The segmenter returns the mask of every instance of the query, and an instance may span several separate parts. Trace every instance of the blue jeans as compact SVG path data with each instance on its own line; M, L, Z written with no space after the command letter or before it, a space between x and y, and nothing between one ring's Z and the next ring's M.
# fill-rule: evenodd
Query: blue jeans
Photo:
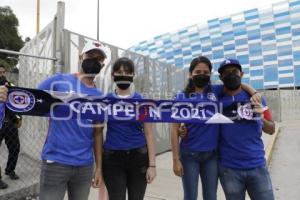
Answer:
M87 200L89 195L93 173L93 165L89 166L70 166L57 163L49 163L43 162L41 171L40 180L40 189L39 200L64 200L65 192L68 191L68 200Z
M268 170L266 166L246 170L242 170L227 168L219 166L219 175L221 184L225 194L227 200L244 200L246 191L247 191L249 195L252 200L274 200L274 196L270 176Z
M198 152L194 152L187 150L182 149L180 153L180 158L183 168L184 174L182 178L184 193L184 200L197 200L198 192L198 186L199 176L200 174L202 185L202 195L204 200L217 200L218 171L218 167L217 156L216 151Z

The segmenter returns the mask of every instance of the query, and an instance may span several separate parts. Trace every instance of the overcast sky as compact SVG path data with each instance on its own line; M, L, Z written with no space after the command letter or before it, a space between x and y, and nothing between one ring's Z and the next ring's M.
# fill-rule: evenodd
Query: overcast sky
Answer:
M274 3L280 2L283 0L100 0L100 41L121 47L126 49L139 42L167 32L171 32L187 26L200 23L204 23L208 20L233 14L242 11L254 8L268 8ZM70 30L96 39L97 33L96 27L97 19L97 0L65 0L65 27ZM36 30L36 0L0 0L0 6L10 6L13 10L19 20L19 32L23 39L28 36L32 38L35 34ZM41 28L45 27L53 18L56 11L57 0L40 0L41 4L40 23Z

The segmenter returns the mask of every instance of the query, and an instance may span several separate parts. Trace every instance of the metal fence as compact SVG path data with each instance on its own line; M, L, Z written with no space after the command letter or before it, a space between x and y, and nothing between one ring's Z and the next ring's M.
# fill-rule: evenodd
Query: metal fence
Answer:
M18 137L6 137L2 143L0 150L0 163L2 174L2 180L8 184L8 188L0 191L0 199L28 199L38 193L38 189L40 169L40 155L41 149L44 143L47 130L47 118L29 117L23 117L21 126L18 131ZM18 61L19 72L18 77L9 73L7 79L22 87L36 88L39 83L54 73L56 65L55 64L54 59L46 59L55 57L55 44L57 39L56 32L58 30L57 23L58 25L57 19L58 15L57 14L53 21L51 22L20 50L20 54L30 56L19 56L19 63ZM10 154L14 157L18 156L18 160L15 172L20 178L16 180L11 180L10 176L4 175L7 161L13 159L8 156ZM12 141L17 141L18 139L20 143L20 153L18 154L17 142L15 142L15 147L9 151L8 145L3 144ZM15 124L11 124L11 131L14 128ZM8 133L10 130L6 128L5 132Z
M73 73L79 71L79 55L86 41L94 39L63 29L64 11L64 3L58 3L58 11L53 21L48 24L41 32L21 49L20 53L27 56L19 56L19 75L14 77L14 82L18 85L22 87L36 88L39 83L47 78L57 72ZM9 184L8 189L0 190L0 199L16 199L33 196L38 193L40 155L46 137L48 125L48 120L44 118L24 116L22 120L22 125L18 132L20 143L20 151L15 172L19 175L20 179L16 180L11 180L9 176L3 175L2 180ZM173 84L182 85L177 80L170 78L169 73L179 73L171 66L138 54L107 44L103 43L107 51L106 65L99 75L95 79L97 86L105 93L114 89L111 79L111 65L117 58L125 56L130 58L134 61L136 68L136 75L132 89L142 93L147 98L158 98L162 99L170 97L174 90ZM169 128L168 124L156 124L154 128L158 153L169 149ZM0 151L0 164L3 173L6 165L7 157L9 153L6 145L2 144ZM12 81L13 75L7 78ZM183 82L183 74L180 74L182 80Z

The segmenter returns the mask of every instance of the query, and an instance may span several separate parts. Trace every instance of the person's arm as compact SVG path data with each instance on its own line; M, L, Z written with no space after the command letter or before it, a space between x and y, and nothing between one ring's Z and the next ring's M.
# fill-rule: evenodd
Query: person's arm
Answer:
M154 179L156 176L156 154L154 138L153 132L152 125L151 123L144 123L144 128L146 141L148 150L149 164L146 175L146 179L148 183L151 183Z
M102 182L103 181L102 166L102 158L103 140L103 127L100 123L96 123L94 129L94 147L93 145L94 150L95 164L96 165L94 178L92 182L92 186L95 188L98 188Z
M263 123L263 131L266 133L271 135L275 133L275 124L272 118L272 115L270 110L265 99L266 98L262 98L263 115L263 119L262 117Z
M271 135L275 133L275 124L272 118L272 115L270 110L265 99L266 98L262 98L262 103L254 106L254 110L255 112L260 114L262 119L263 124L263 128L262 128L264 132Z
M182 175L183 177L183 168L180 160L179 151L179 133L180 123L175 123L171 124L171 145L173 161L173 170L174 174L181 177Z
M268 120L264 118L262 119L263 121L263 131L268 134L273 135L275 132L275 124L273 120Z
M246 91L249 95L250 93L251 99L250 99L252 103L252 104L257 105L255 104L260 104L261 102L261 98L262 98L261 94L257 92L254 88L247 84L243 83L241 85L242 89Z
M185 124L182 123L178 129L178 134L180 138L182 138L186 137L187 133L187 129L185 125Z
M257 92L254 88L247 84L243 83L242 82L241 86L243 90L244 90L252 96L256 94Z
M20 115L16 115L17 122L16 120L17 123L16 124L17 128L20 128L22 125L22 116Z
M6 86L2 85L1 87L0 85L0 102L6 102L7 98L7 94L8 90Z

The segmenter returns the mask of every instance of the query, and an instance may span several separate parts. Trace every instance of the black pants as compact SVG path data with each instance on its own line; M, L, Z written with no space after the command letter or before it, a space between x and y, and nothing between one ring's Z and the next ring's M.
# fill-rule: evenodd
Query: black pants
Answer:
M147 184L146 179L146 173L148 166L148 155L147 148L146 147L142 148L129 150L104 150L103 157L103 175L106 186L108 191L109 199L112 200L126 200L126 188L128 193L128 200L143 200L146 189Z
M16 126L14 125L10 125L6 123L4 123L2 128L0 131L0 146L4 138L6 145L8 149L9 154L8 155L8 159L5 171L6 175L7 174L14 171L16 167L17 162L19 153L20 151L20 143L18 134L18 130Z

